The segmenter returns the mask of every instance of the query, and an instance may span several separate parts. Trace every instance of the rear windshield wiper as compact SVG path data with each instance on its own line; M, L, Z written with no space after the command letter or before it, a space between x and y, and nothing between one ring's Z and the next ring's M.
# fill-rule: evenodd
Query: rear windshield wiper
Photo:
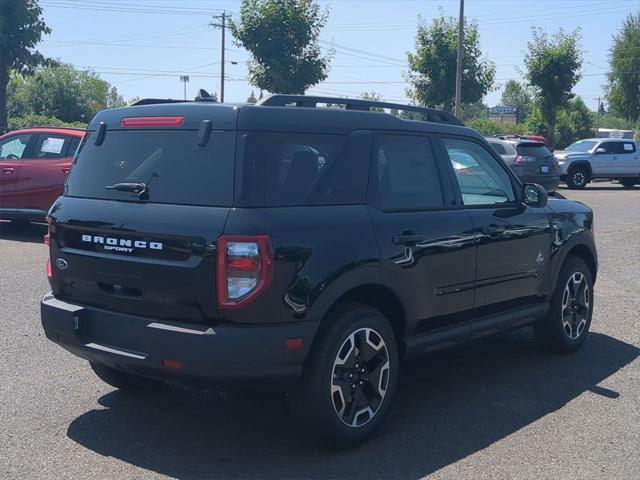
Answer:
M140 194L147 191L147 187L145 183L138 183L123 182L119 183L116 183L112 185L108 185L103 188L110 190L115 190L125 192L131 192Z

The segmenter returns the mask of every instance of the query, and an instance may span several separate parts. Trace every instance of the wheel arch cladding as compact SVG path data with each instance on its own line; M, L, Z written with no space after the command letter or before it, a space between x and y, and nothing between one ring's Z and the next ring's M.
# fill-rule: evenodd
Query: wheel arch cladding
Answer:
M359 303L367 305L379 311L387 318L396 336L396 340L399 346L401 345L406 333L406 317L404 309L398 296L389 288L383 285L377 284L364 284L352 288L344 293L333 302L322 320L320 328L322 328L324 321L337 311L343 306L349 303Z
M582 259L586 263L591 275L593 281L595 284L597 273L597 268L596 261L592 252L587 245L583 244L577 244L570 249L567 254L563 262L564 264L569 257L573 256Z

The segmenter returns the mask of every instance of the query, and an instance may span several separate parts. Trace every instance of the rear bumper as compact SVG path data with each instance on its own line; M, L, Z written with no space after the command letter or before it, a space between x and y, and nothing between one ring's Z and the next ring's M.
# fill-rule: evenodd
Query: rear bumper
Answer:
M197 324L162 321L95 308L76 305L59 300L48 293L41 302L41 321L47 337L76 355L86 360L139 375L177 381L199 381L221 383L249 380L273 380L290 381L295 380L301 375L304 360L309 350L318 325L313 322L260 326L232 326L228 325L209 327ZM285 339L304 337L303 348L289 349L285 348ZM172 360L180 363L183 367L170 369L163 366L163 360Z

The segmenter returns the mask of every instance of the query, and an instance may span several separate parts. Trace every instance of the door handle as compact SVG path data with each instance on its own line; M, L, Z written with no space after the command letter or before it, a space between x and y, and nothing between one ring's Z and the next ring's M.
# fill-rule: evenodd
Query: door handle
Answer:
M408 234L396 235L392 236L392 240L393 244L398 245L411 245L416 244L424 240L425 236L421 234L407 233Z
M504 233L506 229L506 227L502 225L495 224L491 224L482 228L482 230L485 235L499 235Z
M61 169L63 173L68 174L70 170L70 167L64 167Z
M12 167L3 167L2 169L3 173L8 174L9 174L13 173L15 169Z

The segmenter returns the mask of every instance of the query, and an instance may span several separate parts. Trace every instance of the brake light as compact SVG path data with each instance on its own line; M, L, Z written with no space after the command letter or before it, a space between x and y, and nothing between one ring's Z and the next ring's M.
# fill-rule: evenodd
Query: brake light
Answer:
M219 308L238 308L253 300L270 285L273 274L273 255L270 237L265 235L245 236L229 236L223 235L217 241L217 299Z
M517 164L530 163L535 163L537 159L536 157L532 156L524 156L518 155L515 160L516 165Z
M176 127L181 126L184 122L184 116L147 116L145 117L126 117L122 118L120 123L121 127L142 127L153 126Z
M44 235L43 240L44 244L50 247L52 238L54 234L54 229L52 225L53 222L51 217L47 216L46 220L48 227L47 234ZM48 281L51 282L53 276L51 263L50 258L48 258L46 264L45 270Z
M51 264L50 259L47 259L45 271L46 271L46 275L48 280L50 281L51 280L53 275L52 272L52 268Z

